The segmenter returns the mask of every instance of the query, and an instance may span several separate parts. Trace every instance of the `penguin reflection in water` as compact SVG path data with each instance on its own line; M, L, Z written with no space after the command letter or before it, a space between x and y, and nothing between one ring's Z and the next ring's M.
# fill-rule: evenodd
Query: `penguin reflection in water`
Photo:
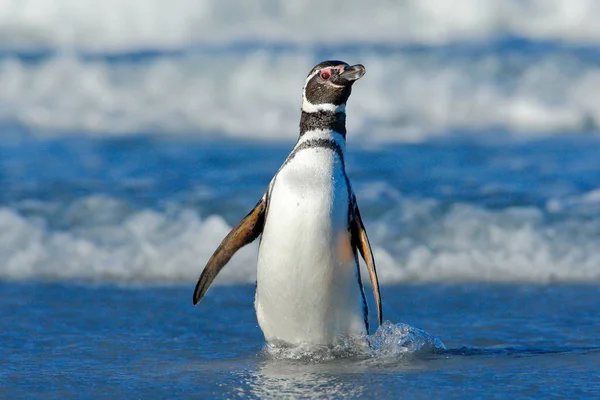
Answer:
M325 61L315 66L308 75L304 86L299 138L294 148L270 183L264 195L250 213L227 235L209 260L198 281L193 296L194 305L200 301L217 275L237 250L262 235L258 255L257 280L255 306L258 322L267 341L292 345L330 345L341 339L368 335L368 310L359 270L358 253L364 258L368 269L376 303L379 323L383 322L379 288L373 255L354 193L345 170L346 120L346 103L351 93L353 83L364 75L365 69L361 64L352 66L340 61Z

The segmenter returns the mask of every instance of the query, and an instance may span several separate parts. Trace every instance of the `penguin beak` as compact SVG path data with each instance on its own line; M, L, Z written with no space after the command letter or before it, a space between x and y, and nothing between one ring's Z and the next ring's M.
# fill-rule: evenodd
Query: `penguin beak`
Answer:
M350 84L359 79L365 74L366 70L364 66L358 63L357 65L346 67L342 73L338 77L335 83L342 85Z

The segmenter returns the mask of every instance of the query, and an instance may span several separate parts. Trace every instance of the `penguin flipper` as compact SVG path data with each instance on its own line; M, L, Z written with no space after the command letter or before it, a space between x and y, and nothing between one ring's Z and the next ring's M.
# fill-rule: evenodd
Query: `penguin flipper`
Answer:
M379 325L381 325L383 320L381 299L378 279L373 255L367 233L363 223L357 203L355 198L353 198L353 203L350 222L350 228L352 236L352 243L354 247L358 249L367 266L372 286L377 309Z
M207 263L199 278L193 294L193 304L197 305L204 295L222 268L228 263L231 258L239 249L255 240L263 231L266 206L266 196L264 196L239 224L230 231L228 235L224 238Z

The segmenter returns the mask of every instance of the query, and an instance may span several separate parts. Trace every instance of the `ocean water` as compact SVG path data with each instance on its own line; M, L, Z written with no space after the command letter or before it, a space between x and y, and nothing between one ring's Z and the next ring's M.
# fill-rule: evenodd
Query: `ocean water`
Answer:
M216 287L197 309L191 307L189 287L121 287L117 285L88 285L29 282L1 284L0 310L3 323L11 328L0 332L3 346L0 394L3 398L333 398L507 398L597 398L600 388L597 301L600 291L597 286L552 285L385 285L382 290L387 318L393 321L405 321L437 334L437 338L408 325L386 323L371 339L372 351L310 351L306 349L270 353L265 346L252 309L253 285L229 285Z
M596 398L600 396L600 96L600 5L592 0L468 0L370 1L295 3L271 0L253 2L177 0L168 2L65 0L6 0L0 2L0 393L3 398L502 398ZM364 339L369 346L349 343L330 349L279 349L266 347L252 308L257 245L251 244L236 254L198 307L191 306L192 289L205 263L228 231L255 204L294 144L297 135L302 84L310 67L326 58L365 64L368 73L355 86L348 107L348 170L374 250L381 284L386 324Z

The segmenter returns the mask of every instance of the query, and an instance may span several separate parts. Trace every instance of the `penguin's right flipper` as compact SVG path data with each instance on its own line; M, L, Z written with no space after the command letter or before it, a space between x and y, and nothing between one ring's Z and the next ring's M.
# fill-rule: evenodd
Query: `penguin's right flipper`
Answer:
M235 227L230 232L223 240L209 260L201 274L193 294L193 305L198 304L219 272L229 261L234 254L242 247L252 242L262 233L264 226L264 219L266 207L266 196L263 196L251 212Z

